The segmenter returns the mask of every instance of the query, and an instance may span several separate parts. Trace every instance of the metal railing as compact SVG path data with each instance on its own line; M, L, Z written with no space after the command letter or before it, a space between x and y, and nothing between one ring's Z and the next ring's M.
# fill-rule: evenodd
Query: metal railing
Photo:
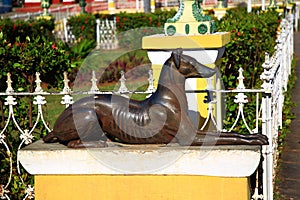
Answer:
M291 14L287 16L287 18L283 19L280 25L280 32L277 39L276 51L270 58L268 54L263 65L264 71L260 78L264 80L262 87L264 90L264 94L262 100L262 133L268 136L269 140L269 146L263 146L262 152L264 158L263 165L263 195L265 200L272 200L273 196L275 171L278 161L278 134L282 126L282 111L284 100L284 93L287 89L289 76L291 73L291 66L293 58L294 50L293 25L293 15Z

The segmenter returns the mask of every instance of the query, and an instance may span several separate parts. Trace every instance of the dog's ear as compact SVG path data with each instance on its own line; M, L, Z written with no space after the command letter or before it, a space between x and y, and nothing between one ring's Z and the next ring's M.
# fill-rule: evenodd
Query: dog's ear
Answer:
M180 62L182 53L182 49L180 48L177 49L172 52L173 60L174 58L174 63L177 69L178 68L180 67Z

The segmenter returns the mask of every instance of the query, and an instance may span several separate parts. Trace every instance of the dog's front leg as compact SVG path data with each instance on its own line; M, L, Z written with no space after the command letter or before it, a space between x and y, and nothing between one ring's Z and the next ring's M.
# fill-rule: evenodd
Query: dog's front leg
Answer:
M268 140L266 136L259 134L248 134L230 133L224 132L198 131L198 133L193 142L192 145L243 145L263 145L268 144Z
M178 132L176 135L179 144L184 145L198 146L203 145L264 145L269 143L267 137L261 134L245 134L233 133L221 132L205 131L197 130L193 124L190 118L186 115L182 117L182 120Z

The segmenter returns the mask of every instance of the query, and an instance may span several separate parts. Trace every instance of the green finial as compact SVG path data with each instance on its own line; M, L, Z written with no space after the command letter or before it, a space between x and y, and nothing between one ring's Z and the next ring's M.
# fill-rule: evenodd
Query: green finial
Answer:
M183 0L180 0L179 4L179 8L177 12L173 18L171 18L167 19L167 23L173 23L178 21L182 15L183 14L184 6Z
M209 16L203 15L202 12L203 10L200 4L200 1L196 0L194 0L194 3L192 5L192 10L194 18L199 22L206 21L210 21L213 19Z

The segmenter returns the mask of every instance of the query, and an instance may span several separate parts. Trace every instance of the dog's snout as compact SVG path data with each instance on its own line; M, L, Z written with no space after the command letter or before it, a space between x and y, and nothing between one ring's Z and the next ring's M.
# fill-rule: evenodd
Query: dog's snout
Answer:
M198 72L200 76L204 78L208 78L216 74L216 69L214 68L210 68L203 65L198 67Z

